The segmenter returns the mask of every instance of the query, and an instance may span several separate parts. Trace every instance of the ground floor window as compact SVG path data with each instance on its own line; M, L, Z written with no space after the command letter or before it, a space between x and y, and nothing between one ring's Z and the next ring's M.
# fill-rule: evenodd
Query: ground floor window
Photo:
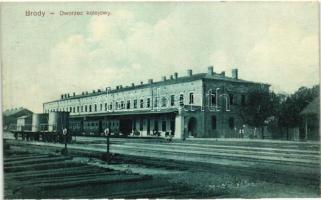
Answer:
M229 120L229 128L233 129L235 126L235 121L233 117L230 117Z
M162 121L162 130L163 132L166 131L166 121Z
M217 121L216 116L212 116L211 119L211 125L213 130L215 130L217 126Z

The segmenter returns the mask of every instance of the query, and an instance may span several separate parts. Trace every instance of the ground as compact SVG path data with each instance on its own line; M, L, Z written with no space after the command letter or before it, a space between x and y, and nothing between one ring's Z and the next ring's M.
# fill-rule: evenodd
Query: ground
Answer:
M60 152L64 145L38 142L31 142L9 139L4 140L6 145L4 160L5 184L5 198L259 198L320 197L320 185L319 143L278 142L246 141L241 142L237 140L188 140L184 142L176 141L169 143L163 140L116 139L111 137L111 150L114 159L109 163L100 159L106 148L105 138L94 138L78 137L68 148L69 155L62 156Z

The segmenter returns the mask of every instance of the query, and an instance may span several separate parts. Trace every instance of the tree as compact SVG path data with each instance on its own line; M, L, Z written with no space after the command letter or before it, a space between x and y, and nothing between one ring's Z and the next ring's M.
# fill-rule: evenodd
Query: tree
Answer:
M317 85L310 88L302 87L298 89L295 93L287 97L285 101L283 102L282 102L280 111L279 116L279 124L281 127L285 127L287 131L287 139L289 139L289 128L298 127L301 123L302 125L302 117L300 114L303 109L315 98L320 95L319 94L319 85Z
M263 140L264 138L264 126L268 123L267 119L272 116L276 115L278 111L280 103L280 97L273 92L269 92L268 90L258 89L249 92L247 100L247 104L241 108L241 116L246 124L256 127L260 127L262 128Z

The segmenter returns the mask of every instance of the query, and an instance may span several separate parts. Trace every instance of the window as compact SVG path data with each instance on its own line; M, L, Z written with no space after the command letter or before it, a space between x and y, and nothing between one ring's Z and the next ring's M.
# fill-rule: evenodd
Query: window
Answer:
M92 107L93 106L89 105L89 112L92 112Z
M216 105L217 104L216 99L216 93L213 91L211 91L211 99L210 97L211 101L211 106Z
M130 109L130 100L127 100L127 104L126 108L129 109Z
M124 109L125 108L124 101L121 101L121 109Z
M72 112L72 107L70 107L69 110L69 112ZM58 111L58 110L57 109L57 111Z
M147 98L147 108L151 107L150 106L150 98Z
M77 113L79 113L79 106L77 106Z
M100 105L100 111L104 110L103 109L103 105L101 103Z
M134 100L134 109L138 108L137 107L137 100Z
M110 110L114 109L113 108L112 102L111 104L110 102L109 109Z
M189 95L189 104L194 104L194 95L192 91Z
M147 135L151 134L150 133L150 119L147 119Z
M140 101L140 108L143 108L144 106L144 102L142 98Z
M166 97L162 97L161 107L162 105L162 107L166 107L167 105L167 101Z
M143 119L140 119L140 131L144 130L143 129Z
M115 107L116 111L119 107L118 102L116 102Z
M157 131L158 131L158 120L155 120L154 123L154 130Z
M136 122L137 121L133 120L133 130L136 130Z
M241 95L241 105L244 105L242 106L246 105L246 99L245 95Z
M170 122L170 129L173 134L175 131L175 122L176 121L172 120Z
M158 97L155 97L154 107L158 107Z
M211 125L213 130L215 130L217 126L217 121L216 116L212 116L211 119Z
M179 105L182 106L184 105L184 95L182 94L180 94L179 99Z
M108 108L108 104L106 103L105 103L105 110L106 112Z
M94 110L96 113L97 109L97 104L95 104L94 106Z
M230 105L233 105L234 103L234 95L233 94L229 94Z
M229 128L233 129L235 126L235 122L233 117L230 117L229 120Z
M165 132L166 130L166 121L162 121L162 131Z
M170 105L173 106L175 105L175 95L171 95L170 98Z
M85 112L87 112L87 105L85 105Z

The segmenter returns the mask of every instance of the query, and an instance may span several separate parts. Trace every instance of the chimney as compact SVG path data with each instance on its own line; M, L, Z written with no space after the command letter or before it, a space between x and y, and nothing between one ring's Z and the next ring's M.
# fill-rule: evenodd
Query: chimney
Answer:
M166 76L163 76L162 79L162 81L166 81Z
M178 77L178 73L176 71L174 74L175 79L179 78Z
M82 92L82 96L83 95L86 93Z
M136 85L133 83L131 83L131 86L134 87Z
M120 89L119 88L119 86L116 86L116 90Z
M170 75L170 79L172 80L173 79L173 75Z
M140 84L143 85L143 81L141 81Z
M69 99L70 95L68 92L68 97Z
M237 79L238 79L238 69L232 69L232 78Z
M213 76L214 72L213 70L213 66L209 66L208 69L208 75Z
M190 78L192 75L192 70L190 69L187 70L187 74Z
M99 94L101 91L101 89L96 90L98 91Z
M124 87L121 85L119 85L119 89L122 89Z
M75 96L75 92L73 92L73 96Z
M61 99L65 98L64 97L63 93L61 96Z
M222 70L221 75L225 77L225 71L223 71Z
M150 84L154 83L153 82L153 79L149 79L148 82Z
M95 93L97 91L93 90L92 93Z
M88 91L86 91L85 94L88 95Z

